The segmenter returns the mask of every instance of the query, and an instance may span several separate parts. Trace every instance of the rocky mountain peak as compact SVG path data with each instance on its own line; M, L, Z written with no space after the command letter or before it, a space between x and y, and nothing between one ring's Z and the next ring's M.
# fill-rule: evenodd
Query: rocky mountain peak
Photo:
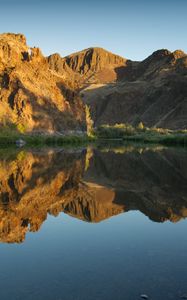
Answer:
M5 34L1 34L1 37L6 39L6 37L9 41L12 40L22 43L26 45L26 38L24 34L16 33L18 34L12 33L3 33Z
M89 72L89 71L93 71L96 72L101 70L107 66L111 66L124 64L126 60L125 59L106 50L102 48L96 47L92 47L76 53L65 57L64 59L66 63L72 70L81 74L85 74Z
M115 81L119 78L117 72L119 68L127 66L126 65L127 60L102 48L96 47L92 47L72 54L63 58L60 57L59 54L54 54L48 57L49 66L51 70L58 72L62 76L65 72L72 79L79 82L80 87L81 86L88 82L91 83L103 83Z
M175 50L172 54L175 59L179 59L187 56L187 54L181 50Z

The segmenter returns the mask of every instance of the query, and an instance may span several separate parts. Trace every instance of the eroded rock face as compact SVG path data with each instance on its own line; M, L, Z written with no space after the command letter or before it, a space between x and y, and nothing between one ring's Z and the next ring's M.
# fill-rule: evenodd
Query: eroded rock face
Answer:
M63 58L57 53L45 58L39 48L31 48L27 46L25 37L21 34L1 34L0 39L0 124L19 124L27 131L54 133L68 129L86 129L85 113L85 103L89 105L95 126L103 124L128 123L135 125L142 121L147 127L161 127L173 129L183 129L187 127L187 56L183 51L179 50L172 52L166 49L158 50L141 62L136 62L126 59L100 48L89 48Z
M68 65L75 74L80 73L86 86L80 93L84 102L90 106L92 118L96 126L104 124L129 123L136 126L139 122L143 122L147 127L160 127L174 129L182 129L187 128L187 56L183 51L179 50L172 52L166 49L162 49L157 51L141 62L135 62L128 60L117 60L118 64L112 70L116 75L109 80L103 80L98 76L97 59L92 59L90 64L86 63L88 59L85 51L73 55L67 58ZM111 69L110 60L105 59L101 56L104 64L98 65L103 71L107 69ZM92 80L85 74L90 74L90 70L95 74L91 76ZM81 79L77 79L80 85L82 85ZM110 70L105 73L110 75Z
M187 189L186 185L187 175L187 167L186 152L169 149L136 149L131 148L114 151L103 149L102 151L89 149L85 150L59 152L55 151L19 152L10 157L5 158L1 155L0 176L0 241L10 243L23 242L28 231L38 231L49 214L56 216L62 211L72 216L88 222L99 222L123 212L134 210L139 210L152 220L158 222L170 221L175 222L187 217Z
M64 58L61 58L59 54L55 54L48 57L48 60L50 68L60 74L64 74L64 71L72 77L79 87L83 86L89 83L102 83L116 81L118 78L118 69L122 68L126 66L128 62L127 60L119 56L105 50L101 48L95 48L89 48L79 52L75 53Z
M39 48L28 48L25 37L19 34L2 34L0 37L0 119L1 123L20 124L24 127L26 131L35 131L54 132L66 129L82 129L85 125L84 105L81 100L75 92L71 84L50 70L47 60L43 55Z

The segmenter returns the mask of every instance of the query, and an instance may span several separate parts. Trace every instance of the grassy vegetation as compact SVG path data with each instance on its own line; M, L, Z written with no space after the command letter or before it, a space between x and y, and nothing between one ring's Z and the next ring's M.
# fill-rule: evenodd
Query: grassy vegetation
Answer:
M95 139L94 137L90 137L86 135L76 136L71 135L67 136L55 135L34 135L24 134L12 129L8 128L1 128L0 131L0 144L1 146L6 145L15 145L17 140L20 139L24 140L28 146L33 146L54 145L59 146L64 144L67 145L73 145L84 144L89 143L94 141Z
M159 128L148 128L143 125L143 123L141 123L136 127L134 127L128 124L116 124L113 126L105 125L99 126L95 132L96 137L100 139L120 139L126 141L141 142L146 143L150 143L159 144L157 143L168 145L182 145L187 146L187 130L171 130Z
M5 127L0 127L0 143L1 147L4 145L15 145L17 140L21 138L25 141L28 146L42 146L47 145L51 146L72 145L79 145L97 141L112 141L117 142L117 140L122 141L143 143L147 143L169 145L182 145L187 146L187 130L171 130L159 128L148 128L143 125L141 122L136 128L128 124L116 124L113 126L107 125L103 125L94 130L92 135L81 135L77 136L71 135L67 136L55 135L29 135L21 132L16 129Z

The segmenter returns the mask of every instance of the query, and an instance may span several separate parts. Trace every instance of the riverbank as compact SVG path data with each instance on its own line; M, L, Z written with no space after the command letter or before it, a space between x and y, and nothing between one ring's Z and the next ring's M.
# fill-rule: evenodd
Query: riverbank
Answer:
M97 131L95 132L95 136L99 139L114 140L112 139L120 140L128 142L149 143L155 144L172 145L180 145L187 146L187 130L172 130L160 128L150 128L144 127L142 123L137 127L136 128L131 126L132 125L121 124L117 124L113 126L105 125L98 127Z
M56 146L67 145L76 145L92 143L98 142L99 143L103 142L106 143L112 142L113 143L133 142L137 143L171 145L178 145L187 146L187 130L171 130L159 128L146 128L142 126L135 128L130 125L122 124L117 124L113 126L105 125L101 126L94 130L92 136L85 135L73 135L75 134L67 135L61 135L27 134L23 134L13 131L0 131L0 145L3 146L11 145L24 146L24 145L33 146L58 145Z
M51 145L55 145L59 146L64 144L68 145L85 144L90 143L95 141L95 137L89 137L85 135L81 136L67 135L68 136L48 135L38 135L20 134L14 133L5 135L1 133L0 136L0 145L2 146L13 145L22 146L26 145L31 146L40 146Z
M187 146L187 134L178 134L172 133L174 134L160 135L155 135L143 134L139 134L132 136L127 136L123 138L123 140L128 141L148 143L154 144L171 145L180 145Z

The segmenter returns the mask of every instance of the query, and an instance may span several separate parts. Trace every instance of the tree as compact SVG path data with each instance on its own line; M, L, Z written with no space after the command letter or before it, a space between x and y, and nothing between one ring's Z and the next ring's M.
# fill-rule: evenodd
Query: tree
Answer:
M142 130L144 129L144 125L143 122L140 122L137 127L137 129Z
M87 131L87 135L89 136L93 136L93 121L91 117L90 110L89 106L87 105L85 105L86 121Z

